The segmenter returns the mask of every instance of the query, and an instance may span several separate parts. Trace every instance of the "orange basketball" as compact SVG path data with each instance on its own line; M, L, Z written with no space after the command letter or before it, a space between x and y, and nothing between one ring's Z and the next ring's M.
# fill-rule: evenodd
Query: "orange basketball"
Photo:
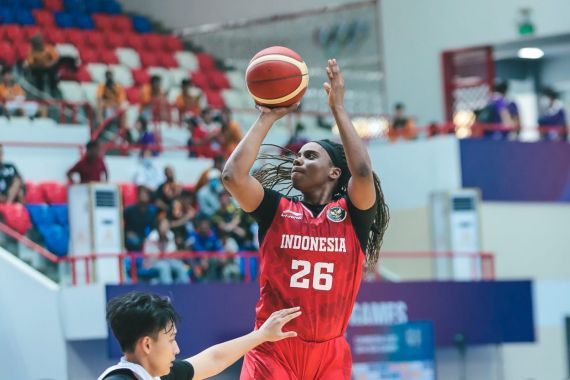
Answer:
M246 71L246 82L249 93L257 104L269 107L283 107L291 105L298 102L305 93L309 80L308 69L306 65L298 54L292 50L281 46L274 46L262 50L255 55L250 62Z

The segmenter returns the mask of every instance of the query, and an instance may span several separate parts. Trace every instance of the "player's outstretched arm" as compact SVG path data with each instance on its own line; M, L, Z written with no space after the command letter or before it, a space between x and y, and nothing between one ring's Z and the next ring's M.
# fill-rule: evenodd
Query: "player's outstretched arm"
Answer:
M364 143L357 133L344 107L344 94L345 90L343 77L339 67L335 59L329 59L326 71L329 82L324 83L324 88L328 96L328 102L336 122L338 126L341 139L346 155L347 161L351 174L351 178L348 185L348 195L353 204L359 209L366 210L374 205L376 197L372 167L368 152Z
M283 332L282 329L285 324L301 315L300 307L295 307L274 312L259 329L239 338L213 346L194 356L186 359L194 368L194 380L206 379L219 373L231 365L250 350L262 343L276 341L291 337L298 335L294 331Z
M256 121L240 142L227 161L222 174L222 180L225 187L237 201L242 209L247 212L255 211L263 199L264 193L261 184L250 175L250 171L258 154L262 143L272 125L283 116L297 109L298 103L289 107L277 108L272 109L259 106L261 113Z

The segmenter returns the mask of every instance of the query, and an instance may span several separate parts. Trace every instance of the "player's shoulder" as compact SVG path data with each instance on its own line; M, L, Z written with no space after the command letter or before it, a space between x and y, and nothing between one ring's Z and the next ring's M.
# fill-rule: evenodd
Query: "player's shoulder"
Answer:
M127 369L117 369L105 377L104 376L104 380L137 380L137 377L133 374L131 370Z

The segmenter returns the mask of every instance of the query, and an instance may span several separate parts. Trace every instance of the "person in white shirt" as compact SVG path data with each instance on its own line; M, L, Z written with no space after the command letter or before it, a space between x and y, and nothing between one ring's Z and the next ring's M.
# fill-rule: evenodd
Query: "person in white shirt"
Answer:
M135 171L133 179L134 184L138 186L144 186L153 192L166 180L163 171L159 168L158 168L152 156L152 151L149 149L143 149L140 155L140 159Z

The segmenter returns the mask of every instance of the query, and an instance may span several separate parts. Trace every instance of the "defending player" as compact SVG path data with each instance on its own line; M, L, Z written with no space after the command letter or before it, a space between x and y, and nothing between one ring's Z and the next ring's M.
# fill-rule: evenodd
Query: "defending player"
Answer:
M229 159L223 171L224 184L246 212L250 212L259 223L260 255L260 298L256 308L256 328L260 327L273 311L294 305L302 306L303 316L291 322L289 328L298 332L298 337L279 342L262 344L245 356L241 380L288 379L304 380L351 379L351 354L344 335L360 285L363 263L374 266L378 260L380 248L389 217L379 180L373 172L367 151L344 110L344 81L335 59L328 61L327 73L330 83L324 84L330 107L339 128L342 145L325 140L305 144L287 169L283 163L287 158L280 157L281 165L266 165L253 176L249 175L262 143L272 125L283 116L295 110L297 106L273 109L259 107L261 114ZM271 189L288 181L303 195L301 200L287 197Z

